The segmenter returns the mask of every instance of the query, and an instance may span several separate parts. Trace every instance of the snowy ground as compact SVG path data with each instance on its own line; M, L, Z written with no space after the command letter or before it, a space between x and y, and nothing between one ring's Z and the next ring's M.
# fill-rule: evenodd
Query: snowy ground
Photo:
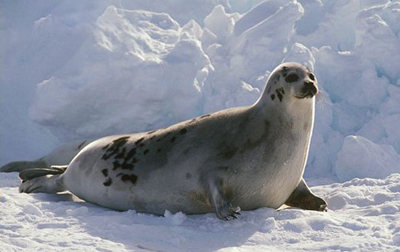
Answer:
M108 210L89 203L78 201L68 194L60 195L39 194L35 195L19 194L17 188L19 181L14 174L1 173L0 178L1 196L0 251L216 251L400 251L400 174L394 174L383 180L377 179L357 179L341 184L337 183L312 187L315 192L326 199L331 209L327 212L306 211L295 209L276 210L265 208L241 213L238 220L228 222L219 220L214 214L198 215L187 215L180 213L167 213L162 217L137 213L133 211L119 212Z
M243 213L237 221L222 222L213 215L188 216L178 213L159 217L128 212L119 213L74 200L68 195L27 195L16 192L19 181L16 174L0 174L0 251L40 250L51 251L67 250L104 251L128 250L177 251L215 251L316 250L400 251L400 1L378 0L294 0L154 0L64 1L60 0L16 1L0 0L0 47L1 51L0 98L0 165L15 160L32 160L69 141L93 138L111 134L149 130L169 125L193 117L229 107L252 104L259 97L269 73L283 61L298 61L314 70L321 91L317 101L315 127L305 176L316 192L327 200L332 211L321 213L289 209L278 211L263 209Z

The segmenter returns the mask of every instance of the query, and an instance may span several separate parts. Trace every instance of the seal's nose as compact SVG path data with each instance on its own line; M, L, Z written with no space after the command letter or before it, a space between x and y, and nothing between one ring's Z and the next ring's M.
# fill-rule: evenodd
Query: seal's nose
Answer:
M310 95L314 96L318 91L317 87L316 87L314 82L309 81L305 81L304 84L303 92L306 94L310 94Z

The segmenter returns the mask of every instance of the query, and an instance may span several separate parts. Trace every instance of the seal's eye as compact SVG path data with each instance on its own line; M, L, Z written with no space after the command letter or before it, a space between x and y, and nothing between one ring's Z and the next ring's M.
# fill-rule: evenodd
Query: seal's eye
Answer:
M315 76L314 75L310 73L309 76L310 79L314 81L315 80Z
M289 74L285 79L286 82L290 83L295 82L299 80L299 76L297 74L291 73L293 74Z

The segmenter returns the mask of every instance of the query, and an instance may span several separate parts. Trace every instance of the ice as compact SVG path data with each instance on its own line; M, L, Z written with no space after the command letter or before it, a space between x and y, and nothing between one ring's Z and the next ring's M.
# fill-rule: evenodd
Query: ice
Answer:
M209 15L205 17L204 22L204 28L208 29L211 33L213 33L218 40L218 41L215 42L222 43L226 43L226 42L232 35L235 23L235 22L234 18L227 14L225 11L224 7L221 5L217 5Z
M189 119L193 112L201 113L201 87L207 75L206 69L211 67L209 60L204 54L198 40L180 37L180 25L167 14L160 14L143 11L125 11L110 5L97 20L92 30L88 31L87 38L80 50L59 72L64 72L40 83L36 91L36 97L30 108L30 116L34 121L46 125L57 135L62 135L65 140L88 137L92 138L119 132L143 131L149 128L165 127L169 121L178 121ZM80 116L91 111L90 119ZM47 106L50 102L54 106ZM173 94L174 99L169 98Z
M400 166L398 165L400 161L400 157L391 145L378 145L361 136L349 136L346 137L342 148L338 154L338 158L335 165L335 171L339 181L346 181L355 178L364 178L368 177L379 178L384 178L393 173L400 173Z
M235 2L203 3L193 2L200 12L191 21L186 13L177 14L179 9L189 9L183 5L176 9L167 3L163 12L156 3L128 2L72 5L64 2L50 5L48 9L38 8L19 23L11 22L14 17L4 13L3 37L9 37L2 48L5 56L12 64L5 65L9 70L4 78L4 101L17 109L15 113L6 105L1 112L25 124L2 121L1 163L7 160L38 157L55 146L72 140L95 138L106 135L155 129L203 114L234 106L250 105L258 99L271 70L281 62L296 61L304 64L315 71L321 91L317 98L315 126L306 176L317 177L324 174L334 178L337 158L347 136L354 135L366 137L376 144L392 145L396 152L400 153L399 108L399 64L400 60L398 2L321 1L313 0L301 1L271 0L262 2L250 1L246 4ZM9 100L13 93L11 87L22 81L21 102ZM16 72L22 67L29 70L26 79ZM22 156L18 142L29 151ZM17 131L11 141L11 132L14 127ZM12 58L12 50L22 56ZM29 119L23 111L29 106ZM12 10L19 5L5 5ZM30 43L24 45L24 35ZM31 88L37 83L35 93ZM29 31L26 36L20 31ZM33 124L32 120L42 126ZM40 146L32 145L39 142Z

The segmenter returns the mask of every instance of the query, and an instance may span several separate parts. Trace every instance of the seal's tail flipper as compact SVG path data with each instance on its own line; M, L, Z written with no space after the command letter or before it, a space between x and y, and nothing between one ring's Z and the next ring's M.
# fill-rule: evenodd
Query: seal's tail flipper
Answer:
M28 169L21 172L19 176L22 180L22 184L20 185L19 190L22 193L55 193L65 191L62 174L64 173L68 166L53 166L50 168L38 168Z
M47 166L46 162L40 159L39 160L31 161L17 161L8 163L0 168L0 172L19 172L23 171L27 169L30 169L38 167L47 167Z

